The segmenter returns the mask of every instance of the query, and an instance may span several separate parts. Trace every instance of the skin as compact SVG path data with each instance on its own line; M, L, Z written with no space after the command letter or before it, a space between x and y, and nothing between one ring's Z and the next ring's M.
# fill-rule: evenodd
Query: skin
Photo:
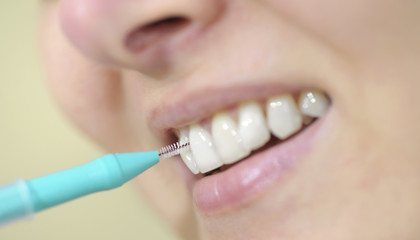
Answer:
M216 91L248 85L267 85L278 82L299 88L309 87L325 91L333 101L323 128L322 138L288 178L279 180L247 202L225 210L209 214L196 208L188 184L175 161L164 161L136 179L136 183L154 206L181 237L187 239L414 239L420 236L420 160L420 108L415 107L420 87L420 32L418 26L420 19L420 2L411 0L332 1L236 0L186 0L176 1L154 0L63 0L44 2L41 33L44 58L49 85L61 108L79 128L109 152L153 150L172 142L161 134L174 125L160 128L151 119L156 113L197 95L205 97L209 89ZM145 30L144 26L172 16L181 17L190 21L185 25L173 24L161 31L153 27ZM191 30L194 34L177 42L171 40L174 35ZM127 36L136 28L143 29L131 42L127 44Z

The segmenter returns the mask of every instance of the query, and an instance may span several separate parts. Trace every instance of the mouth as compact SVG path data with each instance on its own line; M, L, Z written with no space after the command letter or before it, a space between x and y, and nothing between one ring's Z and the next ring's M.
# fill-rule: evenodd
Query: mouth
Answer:
M180 157L187 167L195 176L192 188L193 196L196 207L203 213L208 213L231 208L251 199L277 179L286 175L309 150L315 136L319 129L323 119L331 105L329 97L321 91L308 89L297 92L275 94L263 99L249 100L226 106L223 110L218 110L188 125L173 129L174 134L181 144L189 142L190 146L189 150L181 152Z

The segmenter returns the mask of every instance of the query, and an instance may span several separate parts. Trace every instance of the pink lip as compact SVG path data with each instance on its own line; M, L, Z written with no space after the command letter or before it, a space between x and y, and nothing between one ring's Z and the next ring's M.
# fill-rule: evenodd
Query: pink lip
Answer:
M204 213L209 213L226 209L232 208L250 201L260 193L268 188L274 182L281 181L285 181L291 176L298 163L310 152L312 144L317 137L318 133L325 121L324 120L327 116L323 117L298 134L287 141L283 142L243 160L230 168L220 173L202 178L196 182L193 188L193 196L197 209Z

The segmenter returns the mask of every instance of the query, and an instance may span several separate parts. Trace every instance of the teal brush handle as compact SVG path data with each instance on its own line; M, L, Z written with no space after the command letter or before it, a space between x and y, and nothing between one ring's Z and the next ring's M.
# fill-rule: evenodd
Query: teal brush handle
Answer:
M45 209L98 191L109 190L118 187L159 162L159 155L157 151L151 152L128 153L118 154L109 154L94 160L86 164L80 166L27 181L18 181L0 188L0 225L32 214Z

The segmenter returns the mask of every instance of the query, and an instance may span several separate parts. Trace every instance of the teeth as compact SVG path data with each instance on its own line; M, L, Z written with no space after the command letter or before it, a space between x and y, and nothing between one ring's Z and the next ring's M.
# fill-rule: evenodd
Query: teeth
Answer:
M223 165L223 164L214 146L212 138L208 132L198 124L194 124L190 126L190 131L189 136L191 151L193 155L193 159L196 159L197 166L201 173L205 173L209 171L213 170Z
M300 94L299 103L300 111L305 115L313 117L321 117L324 115L328 108L329 104L328 98L322 93L318 91L314 90L309 90L311 91L304 91Z
M298 109L294 100L291 95L281 95L283 96L274 97L268 100L267 105L267 112L268 124L271 131L275 136L281 139L284 139L296 132L301 128L302 124L302 118L301 114Z
M186 150L188 151L182 151L180 154L181 158L183 161L185 163L192 173L197 174L199 173L199 171L196 160L195 159L191 150ZM184 144L188 142L188 135L189 137L188 129L182 129L180 132L180 136L179 138L180 144Z
M211 134L199 124L193 124L187 129L180 129L180 144L190 141L190 150L184 151L180 154L182 159L189 169L195 174L208 172L218 168L225 164L231 164L240 160L250 154L250 152L259 148L266 144L270 139L272 134L278 138L283 140L297 132L302 128L302 124L310 124L314 118L322 117L329 108L329 101L326 95L321 92L314 90L307 90L300 93L299 100L299 108L291 94L287 94L273 97L266 102L266 117L260 103L255 101L242 104L238 107L238 122L225 112L220 112L214 115L211 122Z
M270 133L268 128L266 122L263 111L260 105L256 102L249 102L251 103L242 104L239 108L238 116L239 130L239 134L243 140L243 145L247 148L253 150L257 149L262 146L269 141L270 137Z
M214 142L220 156L225 164L230 164L235 162L241 159L246 156L250 153L250 149L245 148L242 143L243 141L239 134L235 121L227 114L223 112L217 114L213 117L212 124L212 133Z

